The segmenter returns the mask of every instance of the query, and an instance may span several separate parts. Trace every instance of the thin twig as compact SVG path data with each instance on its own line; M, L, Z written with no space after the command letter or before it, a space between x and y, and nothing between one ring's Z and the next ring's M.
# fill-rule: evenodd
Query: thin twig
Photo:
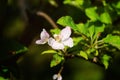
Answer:
M45 13L40 11L38 11L37 14L38 15L43 17L51 24L53 28L58 28L58 27L52 19L52 18Z
M62 74L60 73L62 72L64 67L62 65L58 73L58 74Z

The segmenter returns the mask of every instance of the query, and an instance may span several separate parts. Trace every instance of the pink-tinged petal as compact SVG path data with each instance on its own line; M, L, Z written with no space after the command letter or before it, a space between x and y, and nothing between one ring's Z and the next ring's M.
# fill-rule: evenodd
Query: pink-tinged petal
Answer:
M49 35L45 29L44 28L40 35L40 37L41 39L36 41L36 44L44 44L48 41Z
M57 80L62 80L62 76L60 74Z
M67 26L66 28L65 26L64 30L63 28L60 34L61 38L61 40L64 40L69 38L71 34L71 28Z
M45 29L44 28L40 35L41 40L44 40L49 38L49 35Z
M38 40L34 43L39 44L45 44L47 42L42 40Z
M73 47L73 39L71 38L69 38L67 39L62 42L65 46L72 47Z
M64 49L64 45L63 44L56 41L54 40L56 39L50 38L49 38L48 42L49 46L50 46L54 49Z
M52 46L55 41L55 39L53 39L52 37L48 39L48 45L51 46Z
M51 48L52 46L53 49L60 50L64 49L64 45L63 44L56 41L52 44Z

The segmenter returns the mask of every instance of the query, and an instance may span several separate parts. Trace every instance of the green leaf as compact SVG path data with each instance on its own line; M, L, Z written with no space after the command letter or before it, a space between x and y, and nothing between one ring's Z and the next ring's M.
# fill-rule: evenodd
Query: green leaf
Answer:
M23 47L23 48L17 51L16 50L16 54L22 53L28 51L28 48L27 47Z
M101 32L104 32L105 26L105 24L101 24L103 25L97 26L95 28L95 34L97 34Z
M112 3L112 5L117 12L118 15L120 15L120 1L119 1L115 3Z
M60 18L57 20L57 23L63 26L68 26L72 28L72 29L76 31L78 29L72 18L69 16L64 16Z
M54 50L47 50L45 51L44 51L40 54L45 54L54 53L58 53Z
M113 46L119 49L120 49L120 36L114 36L110 34L109 34L102 40L106 43L108 43Z
M113 6L118 9L120 9L120 1L119 1L115 3L112 3L112 7Z
M105 68L106 69L107 69L109 65L109 61L111 57L105 54L105 55L102 56L102 63L104 64Z
M94 52L95 52L95 49L93 48L88 48L90 49L86 50L86 53L89 55Z
M64 0L64 2L62 3L66 4L70 4L76 6L78 6L83 5L84 1L85 0Z
M53 67L59 64L60 63L62 63L60 62L64 60L64 57L59 55L60 54L55 54L54 53L53 58L50 64L50 67Z
M83 40L83 38L81 37L74 37L72 38L74 42L74 45L78 45L79 42Z
M82 23L80 23L76 25L78 29L79 32L85 35L87 34L87 27Z
M64 0L63 3L66 4L72 5L76 7L80 8L81 4L82 6L84 2L84 0Z
M90 6L91 2L90 0L64 0L63 2L64 4L68 4L76 7L80 9L83 9Z
M111 24L112 22L111 18L108 12L105 12L101 14L100 17L100 21L107 24Z
M95 55L96 56L100 55L99 54L98 50L96 50Z
M81 51L80 52L78 55L86 59L87 61L88 59L88 55L85 53L87 52Z
M99 19L99 17L96 11L97 7L90 7L85 9L85 14L93 21L95 21Z
M95 30L95 26L93 25L88 28L88 30L91 38L92 37L93 37Z
M94 39L95 40L99 34L100 33L104 32L105 26L105 24L100 25L102 26L96 26L95 28L95 32L93 40Z
M58 28L54 28L56 29L52 29L49 31L53 34L59 34L60 33L60 29Z
M98 22L93 22L89 21L85 24L86 34L85 35L92 38L93 40L94 41L98 35L99 33L104 32L105 26L105 24L102 24Z

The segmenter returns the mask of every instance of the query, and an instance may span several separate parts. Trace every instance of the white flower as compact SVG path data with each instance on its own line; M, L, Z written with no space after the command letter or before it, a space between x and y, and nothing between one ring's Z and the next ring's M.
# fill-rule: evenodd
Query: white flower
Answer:
M61 33L57 35L56 33L54 36L54 38L52 38L52 37L48 39L48 44L54 49L64 49L65 46L72 47L73 47L73 41L71 37L70 38L71 32L70 26L69 28L68 26L65 28L61 30L63 31L59 32Z
M38 40L37 39L36 44L44 44L48 41L49 37L49 35L45 29L43 29L43 30L40 34L40 38L42 38Z
M62 76L59 74L54 74L53 76L53 80L62 80Z

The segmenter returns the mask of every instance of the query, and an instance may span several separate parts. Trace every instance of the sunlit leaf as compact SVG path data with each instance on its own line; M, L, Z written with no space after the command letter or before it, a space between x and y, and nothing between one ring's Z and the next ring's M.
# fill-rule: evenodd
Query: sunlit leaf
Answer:
M69 16L64 16L60 18L57 20L57 23L63 26L68 26L72 28L72 29L76 31L78 29L72 18Z
M82 23L80 23L76 25L78 29L79 33L80 31L81 33L86 35L87 33L87 27Z
M102 40L106 43L108 43L117 48L120 49L120 36L114 36L110 34L109 34Z
M78 8L83 9L90 6L91 2L90 0L64 0L63 2L64 4L68 4L74 6Z
M95 49L93 48L89 48L86 52L88 55L93 52L95 52Z
M45 54L54 53L58 53L54 50L47 50L45 51L44 51L40 54Z
M95 27L95 31L94 38L92 39L96 39L97 35L98 37L100 32L101 33L104 32L105 26L103 23L101 26L97 26Z
M111 18L108 12L105 12L101 14L100 17L100 21L107 24L111 24L112 23Z
M98 50L96 50L95 55L96 56L100 55L99 54Z
M95 30L95 26L93 25L88 28L88 30L91 38L92 37L93 37Z
M72 38L74 42L74 45L76 45L82 40L84 39L81 37L74 37Z
M53 67L59 64L60 63L62 63L60 62L64 60L64 57L57 54L55 54L54 53L53 58L50 64L50 67Z
M105 55L102 56L102 63L104 64L105 68L106 69L107 69L109 65L109 61L111 57L105 54Z
M96 11L97 7L90 7L85 9L85 14L93 21L95 21L99 19L99 17Z
M95 27L95 34L97 34L101 32L104 32L105 26L103 23L102 25L98 26Z
M84 2L84 0L64 0L64 2L62 3L72 5L76 7L80 8L81 4L82 6Z
M51 29L50 32L53 34L59 34L60 33L60 29L56 28L55 29Z
M85 53L87 52L81 51L80 52L78 55L86 59L87 61L88 59L88 55Z

